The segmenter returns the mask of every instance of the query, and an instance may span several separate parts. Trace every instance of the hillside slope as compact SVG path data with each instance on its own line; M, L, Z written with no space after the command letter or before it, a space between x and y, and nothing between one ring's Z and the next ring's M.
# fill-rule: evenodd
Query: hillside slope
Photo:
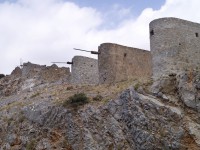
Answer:
M195 71L185 72L178 75L172 75L164 77L150 84L152 81L142 81L135 80L109 85L99 85L95 86L87 85L82 85L75 86L71 85L65 80L66 76L62 76L55 80L41 82L42 79L31 76L27 78L20 76L7 76L0 79L0 149L15 150L29 150L33 149L40 150L49 150L53 149L62 150L126 150L133 150L178 149L182 150L187 149L196 150L200 149L200 124L199 120L200 80L200 73ZM89 103L79 106L75 108L70 106L64 107L63 104L68 98L77 93L85 93L90 98ZM94 99L99 95L100 99Z

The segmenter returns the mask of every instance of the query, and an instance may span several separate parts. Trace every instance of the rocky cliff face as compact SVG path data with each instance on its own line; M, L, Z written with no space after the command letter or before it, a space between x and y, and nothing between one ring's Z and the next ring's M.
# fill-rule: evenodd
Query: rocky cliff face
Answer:
M178 75L171 75L160 79L153 84L150 91L146 90L143 84L132 86L133 84L130 82L129 88L122 89L119 95L112 99L102 100L97 102L92 100L87 104L76 109L63 107L62 103L71 95L78 92L85 92L89 97L93 97L97 94L101 94L104 98L108 95L114 92L113 85L95 86L82 87L78 86L73 87L66 82L43 83L39 85L33 85L30 91L20 89L17 93L12 93L7 96L2 95L0 101L0 149L24 150L28 149L47 150L55 149L62 150L136 150L148 150L178 149L182 150L187 149L196 150L200 149L200 133L199 110L199 81L200 73L194 71L190 72L184 72ZM3 84L4 77L0 80ZM119 84L116 88L120 88Z

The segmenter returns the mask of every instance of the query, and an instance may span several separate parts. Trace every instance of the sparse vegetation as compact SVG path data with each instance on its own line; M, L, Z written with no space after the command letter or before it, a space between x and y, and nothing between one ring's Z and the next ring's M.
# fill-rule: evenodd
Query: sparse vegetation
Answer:
M94 101L101 101L103 98L103 96L102 96L99 94L94 97L93 98Z
M25 121L24 120L27 118L22 114L21 113L18 120L20 124L21 123Z
M137 82L134 86L134 89L137 90L138 90L138 89L140 86L139 82L138 84Z
M3 120L5 122L9 125L8 126L14 121L14 118L13 117L7 118L9 117L4 117Z
M85 93L77 93L79 94L75 94L67 99L67 100L64 101L63 106L65 107L69 106L76 107L83 105L89 102L89 98L87 97Z
M32 139L26 146L26 150L35 150L36 144L37 143L36 140Z
M66 139L64 139L61 144L62 144L62 148L64 148L68 150L72 150L71 144L70 146Z
M34 94L29 98L34 98L40 95L40 93L38 92Z
M67 90L71 90L75 87L72 86L69 86L68 85Z

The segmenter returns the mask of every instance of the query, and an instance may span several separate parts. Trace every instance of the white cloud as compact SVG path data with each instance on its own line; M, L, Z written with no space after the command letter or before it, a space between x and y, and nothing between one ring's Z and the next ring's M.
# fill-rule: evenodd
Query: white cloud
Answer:
M34 63L45 64L50 65L50 61L70 61L74 55L91 55L81 52L73 51L73 47L86 49L97 50L99 44L106 42L112 42L140 48L149 49L149 32L148 26L149 22L156 18L165 17L177 17L193 21L199 21L199 16L200 10L198 7L200 4L200 0L166 0L166 3L158 10L154 10L150 8L145 9L138 18L133 18L127 17L130 13L130 8L122 8L116 5L114 11L119 12L118 15L122 21L113 28L101 28L110 23L103 17L110 12L98 12L95 8L83 7L82 8L73 3L67 2L60 0L19 0L14 3L5 2L6 3L0 3L0 72L9 73L19 64L21 58L25 61L30 61ZM114 15L113 19L118 16ZM125 19L121 19L123 15Z
M1 53L0 58L1 62L0 67L1 71L7 73L11 71L15 66L19 65L20 58L24 59L25 61L29 61L37 63L46 64L50 64L51 61L66 61L71 60L72 56L77 52L72 51L73 46L85 46L91 44L85 42L85 38L88 32L96 28L102 21L99 13L95 9L89 8L81 8L76 5L72 3L53 0L47 0L43 1L35 0L21 0L16 3L4 3L0 4L0 51Z

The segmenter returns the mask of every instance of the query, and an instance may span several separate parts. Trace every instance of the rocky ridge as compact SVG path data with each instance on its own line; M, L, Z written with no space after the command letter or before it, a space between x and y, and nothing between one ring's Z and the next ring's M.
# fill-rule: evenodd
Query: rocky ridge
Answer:
M0 79L1 87L0 92L0 149L15 150L19 150L34 149L41 150L45 149L49 150L53 149L66 150L107 150L124 150L134 150L178 149L182 150L187 149L196 150L200 149L200 126L199 117L200 73L197 71L186 71L179 74L174 74L160 78L151 84L141 83L136 80L132 82L127 82L125 87L122 82L116 85L80 86L73 86L68 83L65 76L50 82L45 82L40 78L35 78L31 75L27 78L12 75L4 77ZM63 107L62 103L70 96L80 92L85 92L90 99L89 103L75 110L69 107ZM91 99L100 93L103 98L99 101L94 101ZM9 93L5 93L9 88ZM114 97L109 95L115 95Z

